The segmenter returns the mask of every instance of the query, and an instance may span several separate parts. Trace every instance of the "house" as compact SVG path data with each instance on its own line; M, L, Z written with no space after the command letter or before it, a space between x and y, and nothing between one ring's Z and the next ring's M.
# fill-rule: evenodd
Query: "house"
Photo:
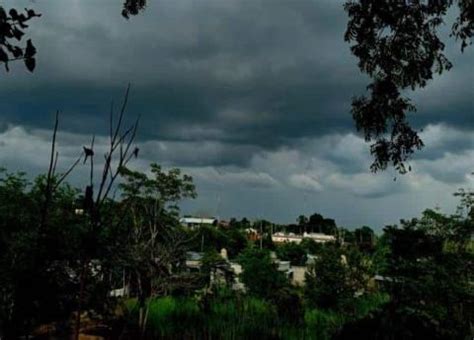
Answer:
M260 239L260 235L256 229L252 228L246 228L245 230L247 237L248 240L252 241L256 241Z
M228 229L231 226L229 221L223 220L219 220L217 224L220 228Z
M272 235L272 241L275 243L281 243L288 242L301 243L304 238L306 238L316 241L314 242L322 243L336 241L336 237L333 235L328 235L320 233L308 233L298 234L290 233L286 234L286 233L279 232Z
M292 266L292 276L290 277L291 281L292 284L296 286L303 286L305 283L305 275L307 271L307 267L305 266Z
M221 256L225 261L216 265L211 269L210 276L210 281L211 285L229 285L233 290L240 291L245 291L245 287L240 281L239 276L242 272L242 268L240 264L228 260L228 258L226 249L222 249L220 253ZM189 271L196 272L200 271L203 255L203 253L197 252L186 252L186 265Z
M198 252L188 251L190 252L186 252L186 261L185 263L188 268L192 271L200 270L202 257L203 257L203 254Z
M215 226L218 224L218 220L214 218L210 218L190 217L184 217L179 220L180 223L183 227L187 227L191 229L197 228L203 226Z

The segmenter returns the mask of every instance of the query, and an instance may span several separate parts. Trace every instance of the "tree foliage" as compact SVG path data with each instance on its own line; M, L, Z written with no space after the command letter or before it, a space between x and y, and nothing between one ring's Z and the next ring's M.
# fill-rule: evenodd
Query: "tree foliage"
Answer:
M463 339L473 336L472 321L474 317L474 291L472 285L474 278L474 256L472 244L472 237L474 230L473 218L468 215L444 215L434 210L428 210L423 213L422 217L402 222L401 227L392 226L386 227L375 254L385 259L378 263L376 269L383 279L382 287L390 296L390 301L383 309L373 315L345 327L340 338L348 338L360 333L369 339L417 339L421 338L444 339Z
M474 30L474 3L470 0L424 1L358 0L346 2L345 9L349 17L345 39L351 46L352 53L358 58L360 70L372 78L372 83L367 87L369 94L355 98L352 104L352 114L358 130L364 133L366 141L372 142L371 151L375 158L371 167L372 171L382 170L391 164L401 173L411 170L405 164L414 151L423 147L423 142L408 121L408 114L417 110L410 100L401 93L425 87L435 74L441 74L453 66L444 53L445 44L439 38L439 28L444 22L448 9L454 4L458 5L459 15L452 27L452 36L461 40L462 51L470 43Z
M22 59L27 69L31 72L35 69L36 63L35 54L36 56L36 49L31 40L32 39L28 39L25 46L20 45L25 34L25 30L29 27L27 23L33 18L42 16L31 9L25 9L24 13L20 13L15 9L11 9L7 12L3 6L0 6L0 63L3 63L7 71L9 71L9 62Z
M306 264L307 256L306 249L300 244L290 242L286 242L276 247L276 253L278 258L285 261L290 261L291 265L298 266L303 266Z
M77 254L83 234L80 217L73 214L78 192L66 184L61 185L52 197L49 222L40 234L39 217L44 199L42 195L45 184L45 176L40 176L33 182L26 181L24 173L10 173L3 170L0 175L0 335L15 338L42 322L59 321L64 320L75 307L75 293L77 289L77 277L71 274L77 267Z
M118 259L128 276L129 288L136 287L140 310L140 327L143 328L146 322L145 302L147 298L171 294L175 291L188 290L198 283L196 279L186 274L184 270L185 254L189 240L185 232L180 229L178 220L179 210L177 204L181 199L196 196L195 188L191 177L176 169L165 171L158 164L151 164L150 176L144 173L124 168L120 170L123 182L119 185L122 193L121 207L130 228L126 235L127 243L124 250L118 254Z
M131 15L132 16L138 15L139 13L145 9L147 4L147 0L125 0L123 4L122 15L124 18L129 19Z
M254 247L250 247L243 252L239 258L243 271L241 275L241 279L249 293L258 297L271 299L274 295L274 294L287 285L287 280L284 275L284 274L278 271L276 264L271 259L270 254L267 250L259 249Z
M312 307L319 307L325 309L341 309L347 301L352 297L354 290L348 284L347 276L348 270L346 263L343 262L343 253L340 248L332 246L324 247L314 263L309 266L307 273L305 275L305 284L304 293L307 304Z

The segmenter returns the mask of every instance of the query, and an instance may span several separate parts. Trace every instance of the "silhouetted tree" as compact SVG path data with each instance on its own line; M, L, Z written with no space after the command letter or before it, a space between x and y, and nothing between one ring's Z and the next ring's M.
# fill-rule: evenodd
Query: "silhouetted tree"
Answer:
M357 129L364 133L366 141L372 141L371 152L376 158L371 166L372 171L383 170L391 163L401 174L411 169L404 164L415 150L422 148L423 144L417 133L410 125L407 119L407 114L416 110L410 100L401 93L406 90L425 87L435 73L441 74L453 66L443 53L445 45L439 37L438 29L443 23L448 9L455 3L459 9L459 15L452 27L451 36L461 40L461 51L470 43L474 30L474 2L470 0L423 1L419 0L358 0L346 2L345 9L349 16L345 40L351 44L351 51L359 60L358 64L361 71L369 75L373 81L368 87L369 94L354 99L352 105L352 113Z
M15 9L10 9L7 13L4 7L0 6L0 63L3 63L7 71L9 71L9 62L22 59L27 69L31 72L35 69L36 61L35 57L36 53L36 49L31 40L29 38L26 42L26 46L20 46L22 39L25 34L24 30L28 28L27 23L33 18L42 16L31 9L25 9L24 13L20 13Z
M314 264L310 265L305 275L305 283L304 294L306 302L310 307L318 307L328 309L341 309L353 295L354 291L348 284L347 278L349 273L347 265L343 261L343 251L339 248L330 246L328 247L323 247Z
M137 15L142 11L145 9L147 2L146 0L125 0L123 4L122 16L127 19L129 19L131 15L132 16Z
M277 270L277 266L272 261L269 251L256 248L256 247L246 248L239 258L243 271L241 275L241 279L249 293L256 296L270 299L278 290L287 286L287 280L284 275L284 274Z
M290 261L292 265L297 266L304 266L307 260L307 256L305 248L300 244L289 242L283 244L276 247L276 253L279 259L286 261Z
M355 243L359 248L360 250L369 251L373 250L375 242L375 235L373 231L370 227L366 226L363 226L363 227L355 229L354 232L354 239Z

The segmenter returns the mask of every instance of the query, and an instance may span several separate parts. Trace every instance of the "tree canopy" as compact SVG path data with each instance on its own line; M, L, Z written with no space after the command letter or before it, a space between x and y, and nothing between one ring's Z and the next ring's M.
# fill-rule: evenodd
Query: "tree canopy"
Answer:
M412 169L405 164L414 151L423 147L423 143L417 132L411 125L408 119L408 113L416 111L415 105L404 95L407 91L425 87L435 74L440 74L452 68L452 64L444 53L445 44L440 37L439 28L444 24L448 9L455 4L458 8L458 16L452 26L451 36L461 41L461 51L472 43L471 39L474 32L474 3L470 0L425 1L421 0L405 1L356 0L346 2L345 9L349 17L345 39L351 46L352 53L358 58L360 70L371 78L372 83L367 86L368 94L352 99L352 114L358 130L363 132L366 141L372 142L371 151L375 159L370 168L374 171L386 169L388 165L392 165L402 174Z

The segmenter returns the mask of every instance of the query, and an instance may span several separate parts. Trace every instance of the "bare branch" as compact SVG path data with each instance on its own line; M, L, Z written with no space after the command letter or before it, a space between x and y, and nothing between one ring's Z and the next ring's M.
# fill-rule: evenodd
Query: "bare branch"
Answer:
M54 177L55 163L56 148L56 138L58 129L59 121L59 111L56 111L55 119L55 123L53 131L52 141L51 148L50 161L47 176L45 189L44 196L44 202L41 213L40 228L40 233L46 224L49 206L51 200L52 192L52 178Z
M76 160L69 168L66 172L62 174L56 182L56 183L53 190L56 190L59 186L73 170L79 163L82 158L82 152L81 154Z

